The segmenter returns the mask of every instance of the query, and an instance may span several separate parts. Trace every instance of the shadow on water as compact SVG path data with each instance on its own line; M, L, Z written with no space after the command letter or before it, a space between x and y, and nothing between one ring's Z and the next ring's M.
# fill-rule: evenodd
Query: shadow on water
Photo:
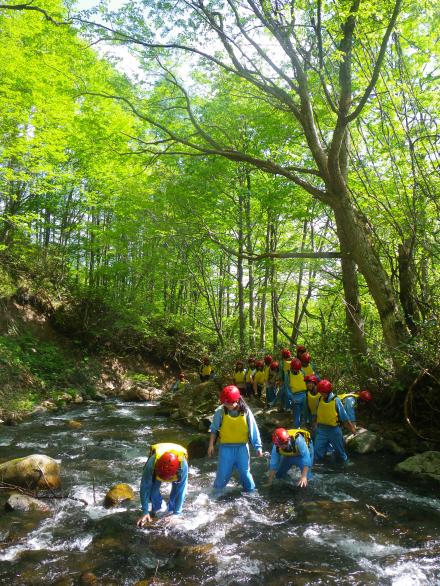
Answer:
M81 406L68 413L36 417L15 428L2 428L0 439L0 460L5 460L34 453L43 453L62 461L63 493L88 501L88 506L73 500L50 500L51 512L21 514L2 511L0 518L0 584L73 586L79 584L116 585L154 584L171 585L331 585L387 585L400 586L440 584L440 501L433 490L396 483L391 474L394 462L387 456L358 456L348 468L319 467L307 490L297 489L295 478L264 488L267 459L252 458L252 468L259 490L249 495L243 494L235 480L221 497L214 498L211 491L216 469L215 458L191 461L188 494L183 516L174 519L172 528L157 524L145 530L136 529L135 522L140 514L138 496L135 501L113 509L105 509L102 503L108 488L116 482L127 482L138 494L141 472L150 444L159 441L187 442L192 432L163 417L154 417L152 405L114 403L104 406ZM70 429L67 422L73 418L83 423L80 429Z

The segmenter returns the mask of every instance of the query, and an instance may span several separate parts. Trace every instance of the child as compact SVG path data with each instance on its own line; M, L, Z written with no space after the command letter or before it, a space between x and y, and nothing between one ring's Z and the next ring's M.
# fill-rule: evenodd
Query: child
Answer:
M278 398L280 405L281 410L285 409L289 409L290 405L289 392L288 378L290 369L291 356L291 352L286 348L281 349L281 354L282 360L280 366L280 370L281 386Z
M214 452L214 445L218 434L219 440L219 454L216 478L214 484L214 489L224 489L230 478L235 467L238 471L241 483L245 491L249 492L255 490L255 484L250 469L250 460L248 442L252 444L256 451L258 456L262 458L262 444L258 428L252 413L241 397L239 389L232 384L223 388L220 397L221 405L215 410L210 430L210 438L208 450L208 456L212 456Z
M301 354L301 358L300 358L302 366L302 369L305 375L315 375L319 382L320 379L314 365L311 361L311 357L309 353L305 352Z
M304 382L306 383L307 393L307 410L306 408L307 415L306 417L308 426L309 425L310 427L313 421L313 417L316 413L317 404L320 398L320 394L318 392L316 388L318 381L315 375L306 375L304 378Z
M245 381L245 397L251 397L253 393L253 377L255 373L255 358L251 356L248 359L248 366L246 370Z
M297 485L300 487L306 487L312 476L313 455L313 444L309 432L302 429L293 429L287 430L283 428L277 428L272 435L273 446L271 454L271 458L269 466L268 483L270 486L275 476L279 479L285 478L287 473L292 466L297 466L302 473Z
M275 361L271 363L269 371L268 380L266 384L266 406L271 407L275 405L277 397L277 388L280 382L279 373L279 362Z
M343 435L339 424L341 423L353 433L356 431L349 419L340 399L336 395L332 393L332 384L325 379L318 382L317 389L321 396L318 402L316 412L314 419L316 423L315 446L315 451L316 461L323 460L328 448L332 445L337 455L345 464L348 460L345 450Z
M341 400L345 410L349 419L353 424L356 428L356 409L358 402L368 403L372 400L372 396L370 392L366 389L361 391L358 393L352 393L338 394L337 397Z
M298 429L304 416L304 412L306 403L306 384L304 381L304 375L301 369L301 361L295 357L291 362L288 382L289 388L289 395L292 405L292 409L294 420L294 427Z
M140 494L143 516L137 520L137 526L142 528L146 524L151 522L161 508L162 500L160 489L162 482L172 482L172 487L167 510L169 515L177 515L181 513L186 494L188 473L187 452L182 446L172 443L159 443L151 446L149 457L144 467L141 481ZM150 501L152 508L150 513L148 509Z
M266 381L266 375L264 371L264 363L262 360L258 360L255 362L256 370L253 376L253 394L259 398L257 399L261 399L262 393L264 389Z
M238 387L241 392L244 392L246 385L245 380L246 372L244 368L244 364L242 360L238 360L235 364L235 370L233 376L233 381L234 385Z
M171 389L172 392L176 392L182 390L189 382L186 378L184 373L182 371L179 375L178 379L173 385Z
M203 382L207 381L213 377L214 371L213 367L210 364L210 360L208 356L203 357L203 362L199 370L199 373L200 381Z

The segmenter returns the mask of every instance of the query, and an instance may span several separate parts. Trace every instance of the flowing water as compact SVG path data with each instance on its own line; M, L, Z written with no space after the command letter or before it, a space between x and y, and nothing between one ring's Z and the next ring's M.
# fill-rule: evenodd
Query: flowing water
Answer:
M190 461L189 488L183 516L173 518L174 526L166 527L159 523L142 531L134 525L140 514L138 492L142 469L150 444L160 441L172 441L185 444L193 433L164 417L154 417L154 404L111 403L80 406L65 413L38 415L16 427L0 428L0 461L41 452L61 461L63 493L87 501L88 507L78 500L50 500L51 514L6 512L0 499L0 584L66 586L85 583L87 571L95 574L98 585L133 585L142 580L145 584L202 585L397 585L440 585L440 502L435 491L398 483L392 476L393 460L388 456L358 456L346 469L319 467L307 490L296 488L295 476L268 489L264 485L268 459L252 457L252 468L259 490L249 495L243 494L235 481L223 497L214 499L211 493L216 467L216 458ZM126 482L135 490L136 500L112 509L103 508L103 499L108 489L117 482ZM74 418L82 423L82 429L70 429L67 422ZM371 514L366 505L372 505L387 518Z

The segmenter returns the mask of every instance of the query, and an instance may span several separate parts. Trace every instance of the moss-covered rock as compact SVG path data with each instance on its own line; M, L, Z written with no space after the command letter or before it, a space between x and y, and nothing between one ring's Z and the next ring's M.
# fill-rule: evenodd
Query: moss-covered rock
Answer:
M408 458L396 465L394 469L395 473L406 478L417 480L432 482L440 485L440 451L428 451Z
M132 500L134 497L134 491L128 484L120 483L113 486L107 493L104 500L104 505L108 508L110 508L128 500Z
M35 454L25 457L16 459L0 464L0 479L5 482L11 484L28 488L55 489L59 488L61 483L60 476L60 467L56 460L44 455L39 454Z

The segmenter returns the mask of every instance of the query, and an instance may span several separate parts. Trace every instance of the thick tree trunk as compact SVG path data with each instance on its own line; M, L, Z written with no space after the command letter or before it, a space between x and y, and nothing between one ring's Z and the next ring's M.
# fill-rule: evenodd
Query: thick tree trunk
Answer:
M396 368L400 369L400 365L396 350L400 344L408 339L408 333L401 310L397 303L390 281L367 235L367 229L353 207L346 192L332 198L332 205L335 216L338 236L342 249L348 253L348 258L355 262L365 279L378 311L382 326L385 341Z

